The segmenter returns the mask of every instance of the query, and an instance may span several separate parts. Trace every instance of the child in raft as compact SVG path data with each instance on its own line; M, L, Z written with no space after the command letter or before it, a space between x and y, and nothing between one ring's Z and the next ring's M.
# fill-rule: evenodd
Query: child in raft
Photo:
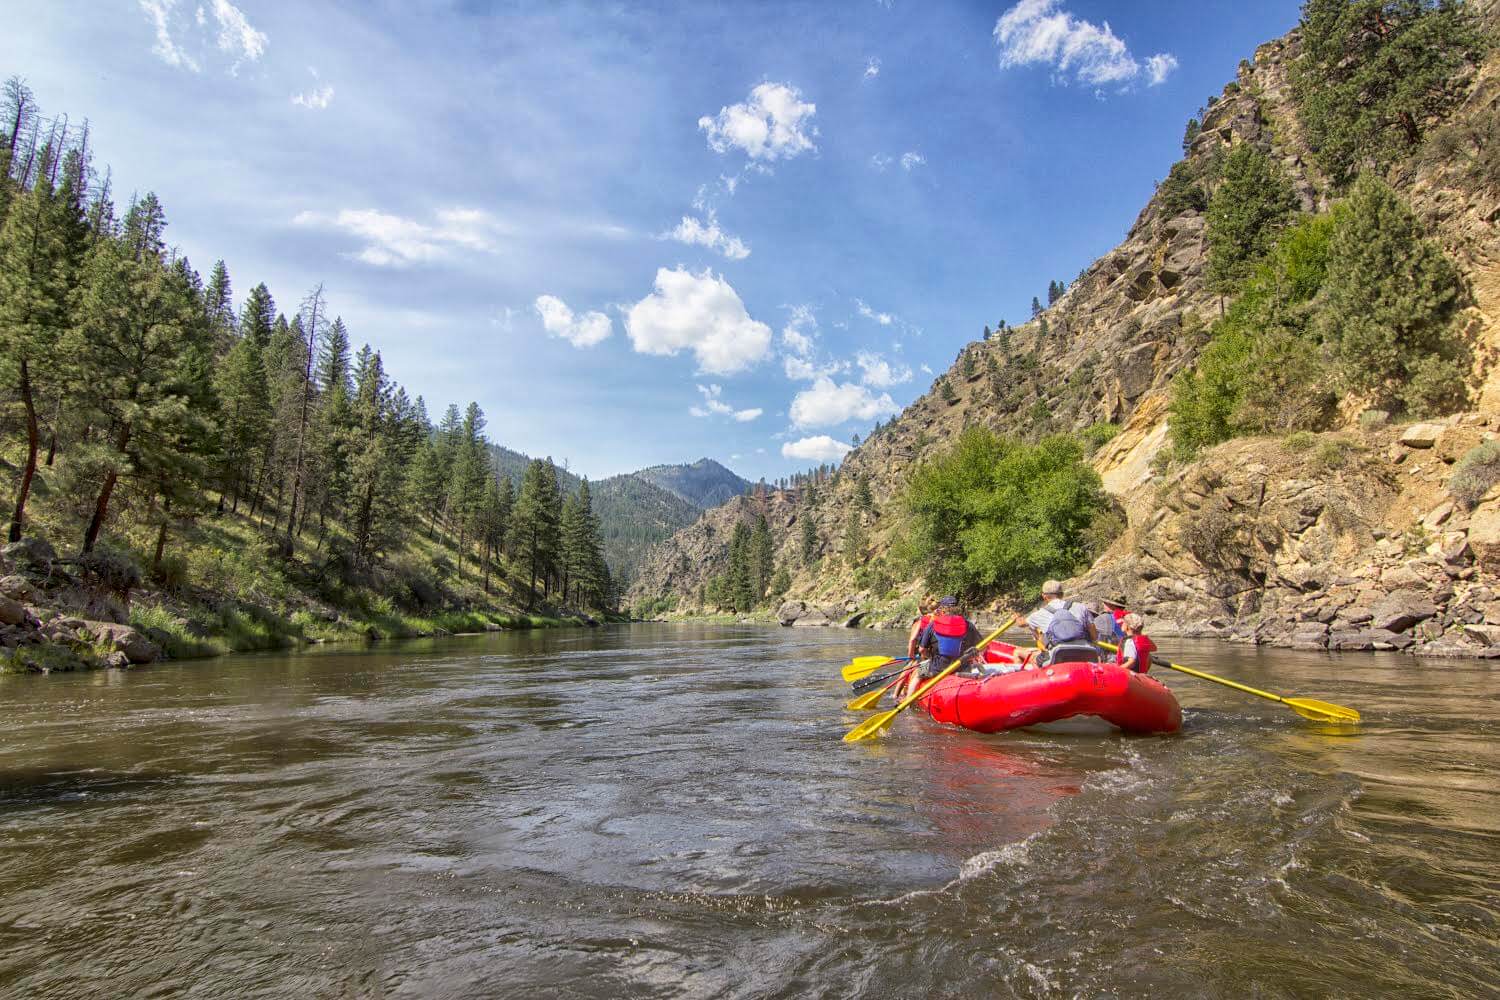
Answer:
M1126 636L1119 646L1116 658L1116 663L1136 673L1146 674L1149 670L1151 654L1156 650L1154 643L1143 631L1144 621L1140 613L1130 612L1123 616L1120 622Z

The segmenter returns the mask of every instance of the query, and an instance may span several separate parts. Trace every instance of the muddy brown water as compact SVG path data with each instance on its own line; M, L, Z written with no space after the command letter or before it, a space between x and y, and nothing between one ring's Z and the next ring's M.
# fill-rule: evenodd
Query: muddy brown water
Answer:
M882 741L846 746L840 662L900 644L887 633L697 626L634 626L459 638L169 665L128 673L0 678L0 995L22 997L356 997L1337 996L1468 997L1500 995L1500 672L1484 663L1261 651L1223 644L1164 641L1164 654L1262 687L1354 705L1367 720L1356 732L1315 726L1276 705L1163 671L1187 709L1185 733L1165 739L1017 733L987 737L941 728L911 712Z

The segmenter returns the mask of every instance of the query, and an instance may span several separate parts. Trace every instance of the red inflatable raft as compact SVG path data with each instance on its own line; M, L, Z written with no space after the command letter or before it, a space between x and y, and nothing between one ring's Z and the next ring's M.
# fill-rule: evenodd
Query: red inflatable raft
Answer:
M978 677L953 674L943 679L919 703L935 721L985 733L990 733L1055 722L1079 716L1094 716L1128 733L1172 733L1180 730L1182 722L1181 708L1170 690L1150 676L1134 673L1112 662L1098 663L1065 663L1050 667L1030 668ZM996 643L985 657L993 664L1015 648Z

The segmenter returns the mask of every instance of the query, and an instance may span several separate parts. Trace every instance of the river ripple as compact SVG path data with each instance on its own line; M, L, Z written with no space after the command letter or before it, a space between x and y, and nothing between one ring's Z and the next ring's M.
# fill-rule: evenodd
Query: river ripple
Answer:
M1211 643L1168 642L1165 654L1263 687L1355 705L1367 719L1355 733L1307 724L1282 707L1168 673L1187 710L1185 733L1171 738L1080 737L1024 732L986 738L903 716L883 741L845 746L839 662L900 644L882 633L689 626L638 626L452 639L170 665L136 672L0 680L0 992L16 996L432 996L693 997L996 996L1495 996L1500 951L1500 678L1489 664L1262 651Z

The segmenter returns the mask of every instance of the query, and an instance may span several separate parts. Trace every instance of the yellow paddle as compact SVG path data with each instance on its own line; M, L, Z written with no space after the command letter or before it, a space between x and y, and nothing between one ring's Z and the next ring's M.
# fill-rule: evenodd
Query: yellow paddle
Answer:
M842 739L846 742L857 742L877 735L885 729L899 713L922 698L941 680L958 669L964 661L959 656L949 666L921 685L918 689L897 705L895 709L873 716L851 729ZM1013 614L1005 623L988 636L982 639L974 648L984 650L989 644L1013 625L1018 616Z
M874 708L885 694L901 683L909 671L902 671L894 679L884 686L859 696L846 703L845 710L854 711L866 711Z
M1156 663L1186 674L1233 688L1260 697L1285 704L1303 717L1316 722L1354 725L1360 723L1361 715L1356 709L1312 699L1288 698L1205 672L1163 660L1152 660ZM1102 641L1100 647L1115 651L1119 647Z
M892 658L884 656L862 656L854 659L842 668L842 676L845 681L851 683L873 674L877 670L887 665L903 661L907 658Z

